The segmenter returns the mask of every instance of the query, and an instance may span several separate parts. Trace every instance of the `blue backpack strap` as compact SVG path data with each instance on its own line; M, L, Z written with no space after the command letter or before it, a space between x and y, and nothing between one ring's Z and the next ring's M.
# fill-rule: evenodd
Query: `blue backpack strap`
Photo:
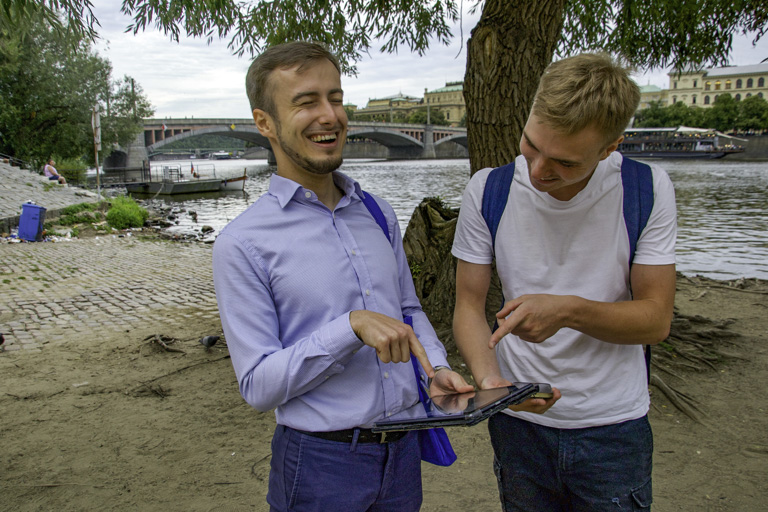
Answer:
M376 222L381 228L391 244L391 240L386 219L379 205L371 195L363 191L362 191L361 200L373 217Z
M511 163L494 169L489 173L484 188L481 208L481 212L491 235L492 243L491 249L495 257L495 242L497 230L508 200L510 189L514 177L515 167L514 159ZM502 293L502 300L500 309L504 307L505 299ZM493 328L494 332L498 327L498 322L495 320Z
M495 241L499 223L505 208L509 195L509 191L514 177L515 165L514 160L511 163L494 169L490 172L487 178L484 189L482 202L481 213L489 229L492 240L492 249L495 255Z
M624 192L623 203L623 212L630 245L630 256L629 263L631 267L639 237L646 226L652 210L654 201L652 171L649 165L624 157L621 166L622 183Z
M621 168L622 183L624 192L623 205L624 218L628 235L630 247L629 265L631 270L638 239L646 226L652 210L654 201L652 171L649 165L624 157ZM646 345L645 350L645 356L647 379L650 382L651 351L651 345Z

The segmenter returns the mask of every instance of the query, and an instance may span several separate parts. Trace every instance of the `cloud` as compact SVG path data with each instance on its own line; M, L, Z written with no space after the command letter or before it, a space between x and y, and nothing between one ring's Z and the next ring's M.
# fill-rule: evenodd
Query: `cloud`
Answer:
M250 117L250 108L245 94L244 79L251 60L248 55L238 59L226 46L226 41L215 40L209 45L202 39L183 38L177 43L153 27L136 34L123 32L132 20L120 12L121 0L100 0L93 9L102 26L99 31L103 39L95 45L100 54L111 61L116 79L128 75L136 79L156 110L156 117L237 118ZM433 43L422 57L405 49L395 54L381 54L377 44L357 65L359 74L355 77L342 77L342 85L345 91L345 102L364 107L369 100L401 93L421 98L425 89L432 90L444 86L447 82L463 80L466 64L466 41L481 15L477 12L463 17L463 34L458 24L451 28L454 36L449 46ZM768 55L768 37L753 48L749 38L742 36L734 38L732 63L736 65L756 64ZM670 85L666 70L637 74L635 78L641 86L650 83L665 88Z

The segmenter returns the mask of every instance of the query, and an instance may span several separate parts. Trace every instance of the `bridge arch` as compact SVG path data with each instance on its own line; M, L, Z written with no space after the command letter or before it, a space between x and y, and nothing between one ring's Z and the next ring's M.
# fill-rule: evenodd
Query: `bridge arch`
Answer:
M272 149L268 140L253 126L237 126L234 130L229 126L220 125L222 126L210 126L197 128L180 133L156 142L146 147L150 155L164 146L173 142L196 136L205 135L222 135L246 141L268 149Z
M435 146L449 142L453 142L458 144L464 147L464 148L468 148L468 138L466 133L456 133L456 134L444 137L435 142Z
M133 142L123 149L125 155L115 155L117 159L127 161L126 167L141 166L148 157L169 143L191 137L209 134L221 135L247 141L257 146L271 150L268 139L260 134L253 123L253 118L186 118L182 119L160 118L144 120L144 132L139 134ZM388 158L435 158L435 147L443 145L447 142L454 142L465 151L468 145L465 128L392 123L351 121L348 126L348 137L364 138L388 148Z
M419 140L398 130L376 127L371 127L357 128L349 127L347 137L363 137L377 142L388 147L408 147L421 148L425 145Z

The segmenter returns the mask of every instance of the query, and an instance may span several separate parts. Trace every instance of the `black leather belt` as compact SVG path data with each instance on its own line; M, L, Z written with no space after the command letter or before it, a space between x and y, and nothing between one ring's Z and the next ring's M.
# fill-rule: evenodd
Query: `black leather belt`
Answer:
M352 443L356 431L360 432L357 439L357 443L388 443L397 441L403 438L409 432L405 431L385 432L373 432L369 429L349 429L336 431L320 432L313 432L294 429L297 432L310 436L332 441L348 443Z

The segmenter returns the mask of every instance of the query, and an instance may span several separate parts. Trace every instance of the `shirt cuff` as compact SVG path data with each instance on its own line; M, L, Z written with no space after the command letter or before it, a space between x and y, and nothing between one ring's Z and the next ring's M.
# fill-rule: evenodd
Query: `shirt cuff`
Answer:
M353 356L356 351L364 346L362 342L353 331L349 322L349 311L328 323L321 329L319 340L322 345L331 357L342 363L346 363Z

